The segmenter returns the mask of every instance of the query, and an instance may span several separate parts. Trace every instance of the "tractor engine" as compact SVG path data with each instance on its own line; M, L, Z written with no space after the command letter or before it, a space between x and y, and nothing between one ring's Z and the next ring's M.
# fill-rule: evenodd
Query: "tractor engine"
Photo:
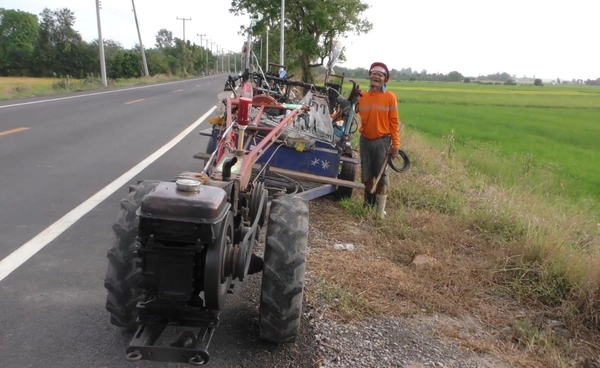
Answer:
M226 254L231 253L232 243L229 226L232 222L228 193L220 187L202 185L198 180L179 179L175 182L161 182L143 199L139 212L139 247L137 251L138 265L142 270L144 291L147 296L167 305L190 305L215 310L220 309L231 280L224 268ZM199 295L204 291L204 301Z

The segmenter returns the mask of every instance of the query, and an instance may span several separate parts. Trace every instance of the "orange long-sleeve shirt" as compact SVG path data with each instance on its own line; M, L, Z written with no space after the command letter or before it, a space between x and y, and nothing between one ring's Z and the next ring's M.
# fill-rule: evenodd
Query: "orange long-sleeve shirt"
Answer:
M393 92L388 90L384 92L368 91L363 93L359 100L359 113L361 120L361 126L359 130L362 135L369 139L376 139L388 134L391 136L393 146L400 149L400 141L399 118L396 97Z

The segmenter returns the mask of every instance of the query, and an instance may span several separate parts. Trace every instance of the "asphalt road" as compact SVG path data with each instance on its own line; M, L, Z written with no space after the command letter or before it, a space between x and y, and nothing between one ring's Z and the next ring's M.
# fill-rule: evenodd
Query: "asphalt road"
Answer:
M39 239L39 234L176 137L213 107L224 83L224 75L146 87L0 102L0 262L32 239ZM128 185L140 179L170 180L183 171L200 171L202 162L191 157L205 148L207 138L197 135L208 123L203 123L188 134L181 141L95 206L63 231L58 231L49 243L0 281L0 367L172 367L185 365L144 362L131 363L125 360L124 353L131 335L123 334L109 323L109 316L104 307L106 293L103 284L107 264L106 255L112 236L111 227L116 218L121 198L126 197ZM211 355L209 366L222 367L309 366L311 361L306 350L311 348L311 330L304 328L299 343L280 347L264 344L257 337L259 275L254 275L244 284L236 286L236 293L228 298L228 308L221 314L221 323L208 350Z

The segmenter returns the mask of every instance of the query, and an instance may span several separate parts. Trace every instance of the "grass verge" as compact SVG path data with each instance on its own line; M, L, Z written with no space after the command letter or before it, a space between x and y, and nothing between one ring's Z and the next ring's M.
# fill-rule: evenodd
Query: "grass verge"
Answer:
M313 303L326 303L328 316L346 321L381 315L400 316L441 313L458 319L475 318L479 328L489 332L484 339L463 326L440 327L441 333L462 339L463 345L479 351L492 351L515 366L571 366L598 357L600 349L597 333L600 329L600 220L569 201L548 200L518 186L500 186L486 176L470 171L454 156L432 145L418 132L405 130L404 147L413 161L411 170L403 175L392 174L386 218L382 222L362 207L362 193L355 193L352 199L335 204L326 199L311 203L311 247L308 268L318 282L309 286L308 291ZM432 256L436 261L426 268L413 269L410 265L417 254ZM353 243L357 250L350 252L333 250L334 243Z
M14 77L0 77L0 100L4 100L15 99L38 96L53 95L65 93L105 89L100 80L91 78L80 80L73 79ZM184 77L163 75L158 75L146 78L140 78L109 80L108 87L121 87L143 85L184 79Z

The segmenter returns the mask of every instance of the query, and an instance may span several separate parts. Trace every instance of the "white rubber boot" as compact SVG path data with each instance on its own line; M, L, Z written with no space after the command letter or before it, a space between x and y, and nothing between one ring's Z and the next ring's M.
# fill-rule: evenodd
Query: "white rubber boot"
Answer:
M387 195L376 195L376 206L377 214L381 219L385 218L386 213L385 211Z

